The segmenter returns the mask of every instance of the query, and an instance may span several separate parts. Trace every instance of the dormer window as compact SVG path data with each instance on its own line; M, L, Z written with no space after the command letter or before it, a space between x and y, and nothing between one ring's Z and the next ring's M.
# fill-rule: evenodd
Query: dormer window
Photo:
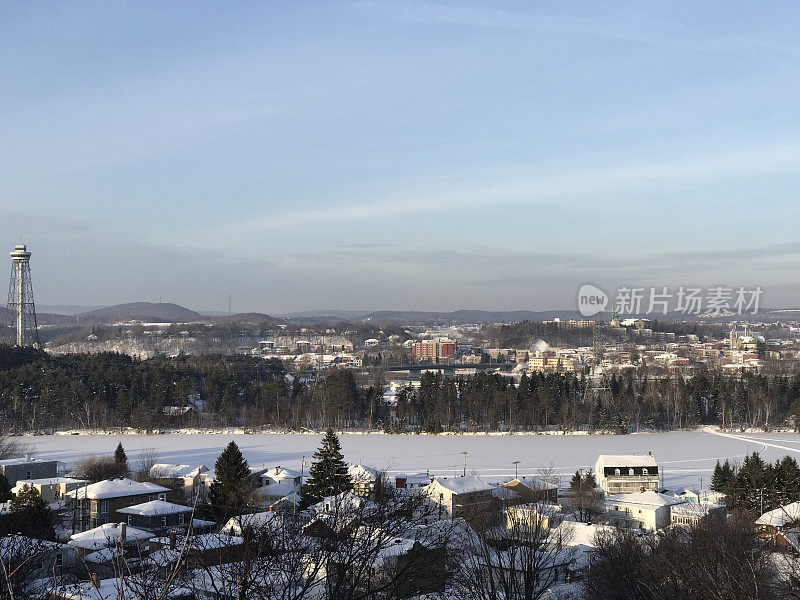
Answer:
M620 474L621 476L621 470L618 468L616 468L615 471L615 475L619 476Z
M634 474L634 470L633 468L629 468L629 470L628 474L631 476L635 475Z
M649 473L648 474L648 470L647 468L643 468L642 470L642 474L644 475L648 475Z

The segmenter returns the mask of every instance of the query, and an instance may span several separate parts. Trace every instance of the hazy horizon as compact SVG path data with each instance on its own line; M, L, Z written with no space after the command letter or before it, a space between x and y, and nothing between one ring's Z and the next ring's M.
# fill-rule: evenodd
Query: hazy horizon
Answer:
M168 301L197 310L226 312L230 293L233 312L285 313L370 306L375 310L573 310L578 287L592 282L610 291L619 286L762 286L762 307L798 306L800 151L800 13L793 3L772 3L769 10L751 3L565 4L354 2L274 4L9 4L0 9L0 49L5 84L0 119L0 253L21 239L28 244L37 305L110 305L133 301Z

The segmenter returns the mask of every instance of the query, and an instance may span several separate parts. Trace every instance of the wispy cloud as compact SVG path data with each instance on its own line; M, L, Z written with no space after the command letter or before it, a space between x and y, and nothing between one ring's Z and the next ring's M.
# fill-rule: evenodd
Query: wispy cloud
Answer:
M608 166L604 168L587 168L566 172L544 173L532 168L528 177L488 184L463 183L458 188L444 191L414 193L364 201L339 203L331 199L321 205L313 199L297 202L304 207L233 222L194 237L203 241L223 235L243 235L291 228L382 219L398 216L480 208L491 206L527 206L549 203L569 202L576 199L597 198L604 202L619 201L621 193L669 190L672 186L702 183L723 179L737 179L784 172L793 173L800 172L800 144L780 144L730 152L700 155L670 160Z

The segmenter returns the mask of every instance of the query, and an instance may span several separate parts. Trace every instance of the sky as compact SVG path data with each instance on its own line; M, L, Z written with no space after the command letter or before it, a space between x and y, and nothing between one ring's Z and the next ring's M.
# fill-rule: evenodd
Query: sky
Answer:
M682 2L236 2L16 2L0 5L0 238L9 249L20 239L29 245L36 303L102 305L134 301L173 302L198 310L226 310L230 293L233 310L275 314L314 309L362 310L573 309L580 285L762 287L762 306L800 306L800 6L792 2Z

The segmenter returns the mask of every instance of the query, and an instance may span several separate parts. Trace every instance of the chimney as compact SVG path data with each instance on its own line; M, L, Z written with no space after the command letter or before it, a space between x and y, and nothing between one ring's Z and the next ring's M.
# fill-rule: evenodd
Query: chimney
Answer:
M275 469L275 474L276 476L279 472L280 466L276 466Z
M123 522L122 522L118 524L119 535L119 539L120 543L124 545L126 542L126 533L127 524Z
M169 545L170 549L176 549L176 544L177 540L176 539L176 535L174 531L171 531L169 535Z

